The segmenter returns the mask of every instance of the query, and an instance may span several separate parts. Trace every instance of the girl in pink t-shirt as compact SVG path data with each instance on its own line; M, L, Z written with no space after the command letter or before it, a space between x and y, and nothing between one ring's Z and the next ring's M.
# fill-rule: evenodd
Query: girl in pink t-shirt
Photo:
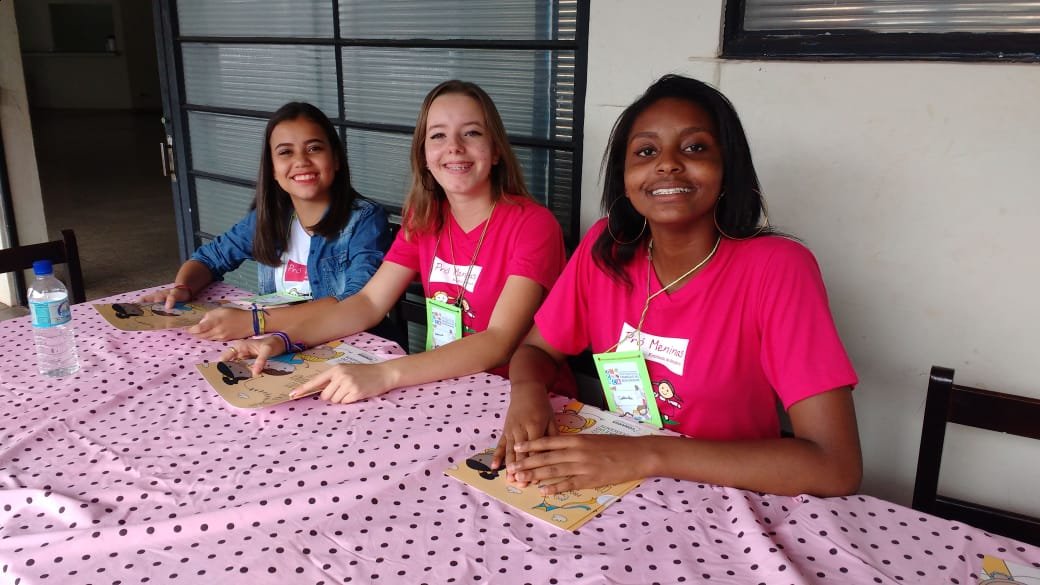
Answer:
M769 231L747 140L734 108L716 89L693 79L671 75L661 78L622 113L612 133L605 159L603 206L608 216L591 228L535 318L535 327L510 362L511 402L493 468L506 463L508 479L519 484L544 484L543 493L552 494L656 475L782 494L841 495L856 491L862 475L861 457L851 390L858 380L835 329L817 262L803 245ZM625 349L641 354L664 426L685 436L629 437L557 434L547 394L565 357L588 349L595 354ZM776 411L777 399L788 412L794 437L781 437Z
M321 389L321 398L336 403L348 403L375 396L394 388L500 368L501 374L512 353L532 325L534 314L564 266L565 254L561 227L549 211L534 201L526 189L520 165L509 144L501 118L491 98L476 84L454 80L441 83L426 96L418 117L411 150L412 185L404 207L402 228L381 266L363 290L341 301L319 301L272 311L266 319L269 330L280 330L278 335L238 341L221 358L257 356L252 374L260 373L268 357L284 353L291 342L311 346L370 328L384 317L413 281L421 279L427 296L460 313L462 338L439 346L430 351L372 365L338 365L294 390L297 396Z

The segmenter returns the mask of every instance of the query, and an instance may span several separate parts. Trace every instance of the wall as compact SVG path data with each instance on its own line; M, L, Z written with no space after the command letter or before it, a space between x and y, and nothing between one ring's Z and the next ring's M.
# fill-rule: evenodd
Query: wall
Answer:
M1040 206L1034 171L1040 132L1040 66L1015 64L845 63L726 61L715 58L720 46L722 1L660 0L652 4L601 0L592 3L582 191L582 225L587 228L599 215L599 165L610 128L618 113L663 72L683 73L715 84L734 102L745 124L774 225L801 237L817 255L828 286L833 313L861 379L854 393L865 459L864 492L909 505L913 485L928 371L933 364L956 368L956 382L1040 397L1040 389L1029 375L1037 354L1040 318L1039 290ZM940 486L952 495L967 496L1025 513L1040 514L1040 466L1040 446L984 432L950 428Z
M0 1L0 126L19 240L21 244L44 242L48 239L37 167L19 46L19 38L13 3ZM9 305L13 304L14 275L8 274L0 276L0 302ZM8 247L10 242L0 242L0 247Z
M112 53L55 53L50 25L49 5L58 1L15 0L19 27L23 32L21 40L27 87L33 107L60 108L131 109L135 104L126 50L127 32L120 0L60 0L60 3L84 3L107 4L112 6L118 52ZM130 35L136 41L136 36Z

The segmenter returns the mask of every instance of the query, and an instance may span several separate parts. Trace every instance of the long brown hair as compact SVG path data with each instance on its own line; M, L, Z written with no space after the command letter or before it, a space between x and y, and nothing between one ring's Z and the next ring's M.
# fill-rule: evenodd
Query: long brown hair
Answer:
M274 176L270 142L273 130L281 122L303 118L312 121L322 128L339 168L330 187L329 209L317 224L305 227L326 238L335 238L348 223L356 202L362 196L352 187L345 148L333 124L321 110L311 104L303 102L291 102L284 105L273 114L266 125L255 196L252 206L256 211L256 224L253 242L253 256L256 261L269 266L279 266L288 242L290 223L289 219L294 211L291 197L280 186Z
M409 236L413 232L435 232L441 229L444 219L444 206L447 201L445 192L426 166L425 141L429 110L435 100L442 95L459 94L472 98L479 104L484 114L485 125L500 161L492 167L490 174L492 199L497 201L504 192L530 198L530 194L526 187L521 167L509 143L506 131L500 115L490 96L475 83L456 80L449 80L439 84L427 94L421 107L415 127L411 149L411 184L402 212L405 234Z

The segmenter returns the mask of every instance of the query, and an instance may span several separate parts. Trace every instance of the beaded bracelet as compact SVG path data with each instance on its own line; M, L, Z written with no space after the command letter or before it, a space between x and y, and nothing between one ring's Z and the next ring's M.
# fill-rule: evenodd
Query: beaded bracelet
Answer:
M304 351L307 348L303 344L291 342L290 338L286 333L279 331L274 331L269 334L275 336L281 339L285 345L285 353L296 353Z
M264 335L266 332L266 321L265 317L267 310L258 305L254 304L251 307L253 330L254 336Z
M182 289L188 291L190 299L195 297L194 292L189 285L178 283L173 286L174 290Z

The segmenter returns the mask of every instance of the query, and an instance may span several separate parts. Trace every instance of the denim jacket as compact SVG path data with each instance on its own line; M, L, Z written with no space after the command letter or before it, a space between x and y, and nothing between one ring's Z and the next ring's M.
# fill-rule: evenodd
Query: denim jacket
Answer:
M329 240L319 235L311 236L307 270L313 298L334 297L339 300L356 293L367 283L379 266L390 241L386 212L380 204L364 199L357 199L350 219L337 238ZM215 280L221 280L224 274L237 268L246 260L253 259L252 251L256 222L256 212L252 209L247 216L224 233L196 250L191 258L207 266ZM263 294L275 292L276 268L258 262L258 293Z

